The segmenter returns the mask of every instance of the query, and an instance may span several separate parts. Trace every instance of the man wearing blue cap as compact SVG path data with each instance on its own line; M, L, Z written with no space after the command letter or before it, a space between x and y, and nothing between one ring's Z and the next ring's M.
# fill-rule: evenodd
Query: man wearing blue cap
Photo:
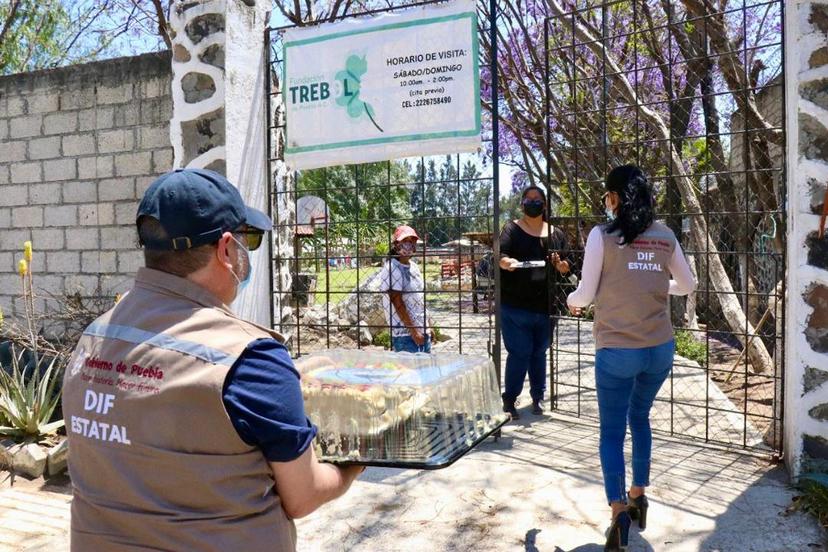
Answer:
M228 307L251 273L249 252L258 248L273 224L265 214L246 206L236 188L219 174L208 170L184 169L164 174L150 186L139 206L136 223L146 265L137 272L133 289L84 331L64 376L63 409L67 422L74 496L71 525L71 550L155 549L160 550L295 550L296 534L292 519L306 515L345 492L362 468L344 468L318 463L311 445L317 430L305 417L299 379L280 334L235 317Z

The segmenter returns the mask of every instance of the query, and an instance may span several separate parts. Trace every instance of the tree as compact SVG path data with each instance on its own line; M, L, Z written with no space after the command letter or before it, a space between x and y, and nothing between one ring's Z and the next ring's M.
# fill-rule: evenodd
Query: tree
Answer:
M131 55L170 47L169 29L167 21L171 0L82 0L71 2L56 0L9 0L0 5L0 75L55 67L120 55Z
M318 239L326 240L329 247L351 251L373 249L378 243L388 242L395 226L410 220L410 168L406 162L382 162L359 165L329 167L298 172L296 180L297 198L309 195L320 197L325 201L330 217L328 227L318 229Z
M584 23L576 23L573 30L578 40L583 42L596 55L603 55L607 74L611 80L611 92L626 100L629 104L638 106L642 119L658 137L661 151L665 162L671 169L671 174L676 175L675 181L681 194L684 209L691 217L690 225L692 238L696 244L707 244L708 258L708 269L724 315L729 325L743 341L754 369L761 372L768 370L774 365L762 340L744 338L741 332L751 335L755 333L755 329L745 314L735 295L731 280L724 269L715 240L711 239L706 219L701 216L702 210L696 188L687 171L680 152L676 150L669 128L660 114L655 110L643 105L636 88L631 84L618 61L614 57L609 57L602 46L595 29ZM557 0L549 0L549 5L553 13L563 18L567 13Z
M3 26L0 30L0 73L7 74L40 68L46 61L60 55L60 41L69 26L69 15L60 3L54 0L40 2L36 0L12 0L7 4L0 5L0 20Z

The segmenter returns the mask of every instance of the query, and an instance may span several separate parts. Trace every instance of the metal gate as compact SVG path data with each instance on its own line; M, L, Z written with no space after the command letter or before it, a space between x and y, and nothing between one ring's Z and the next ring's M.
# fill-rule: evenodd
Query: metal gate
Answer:
M421 238L414 260L423 274L426 315L435 334L434 351L492 355L499 370L499 352L494 254L499 213L496 199L499 195L496 167L498 162L497 121L483 125L483 154L446 155L308 170L293 174L287 172L283 162L285 123L281 82L283 53L282 28L267 29L270 76L267 93L268 101L270 204L275 225L272 258L272 318L274 327L287 336L291 352L296 356L327 348L390 348L389 321L391 305L382 300L389 295L381 288L381 272L388 259L394 228L404 223L413 227ZM488 12L483 6L479 12L480 68L491 61L495 34L487 24ZM481 100L487 110L496 109L497 71L481 71ZM437 0L336 17L336 20L390 12L441 2Z
M654 407L652 425L656 432L771 453L781 451L784 354L785 239L783 2L779 0L732 3L697 0L639 0L550 2L544 27L545 55L546 170L548 182L560 192L559 217L552 222L562 227L579 253L592 226L603 222L603 178L613 166L633 162L644 168L655 188L658 216L676 233L700 283L695 295L672 299L671 314L676 331L678 350L675 366ZM583 320L561 315L550 354L553 409L578 416L598 418L594 379L594 344L589 313Z

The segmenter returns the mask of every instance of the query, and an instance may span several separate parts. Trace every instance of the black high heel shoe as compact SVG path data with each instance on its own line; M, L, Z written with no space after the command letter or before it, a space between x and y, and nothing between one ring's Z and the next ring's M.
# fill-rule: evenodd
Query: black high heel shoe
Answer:
M638 520L639 529L643 531L646 529L647 520L648 502L646 495L642 495L636 498L629 497L628 502L628 511L632 520Z
M607 532L607 540L604 548L604 552L626 552L629 538L629 532L632 521L628 512L624 511L616 516Z

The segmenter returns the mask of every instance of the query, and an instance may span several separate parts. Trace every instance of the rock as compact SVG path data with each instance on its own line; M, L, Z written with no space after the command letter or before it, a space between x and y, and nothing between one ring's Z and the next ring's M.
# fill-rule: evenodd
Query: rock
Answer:
M60 474L68 468L68 439L64 439L61 443L53 447L48 451L47 466L47 472L49 476L54 476Z
M359 342L362 345L370 345L373 341L373 337L367 326L367 322L360 320L358 326L354 326L347 330L346 335L352 339Z
M5 469L10 469L12 465L12 459L14 451L12 450L15 446L15 442L11 439L2 439L0 442L0 470Z
M191 56L189 52L184 46L180 44L175 44L173 51L173 57L174 61L182 63L190 62Z
M327 322L328 318L324 308L307 308L302 313L302 322L304 325L315 326L325 326Z
M12 461L12 467L15 472L28 477L35 478L42 476L46 468L47 452L37 444L31 443L21 447L14 455Z
M347 320L350 325L354 325L361 321L371 327L379 327L387 325L386 314L383 305L383 293L379 293L383 271L381 270L374 274L359 288L360 294L352 293L337 306L337 312L340 318Z

